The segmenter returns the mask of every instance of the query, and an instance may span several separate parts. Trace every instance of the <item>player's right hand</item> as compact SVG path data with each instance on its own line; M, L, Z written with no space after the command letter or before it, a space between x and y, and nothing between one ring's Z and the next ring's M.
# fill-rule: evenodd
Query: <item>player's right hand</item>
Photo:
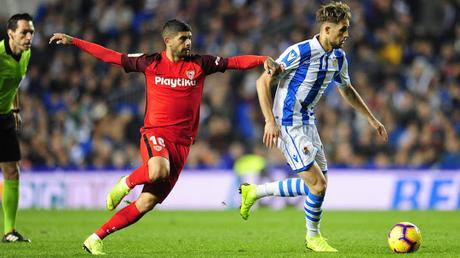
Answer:
M277 126L276 122L266 122L265 126L264 131L263 143L269 148L276 147L277 145L278 138L280 134L280 130L278 124Z
M53 36L50 38L49 43L50 44L54 41L56 41L56 44L62 44L66 45L67 44L71 44L72 42L73 37L70 36L62 33L53 33Z
M386 130L383 124L377 120L375 119L373 119L369 121L370 123L374 128L377 132L378 136L379 135L383 142L387 142L388 140L388 135Z

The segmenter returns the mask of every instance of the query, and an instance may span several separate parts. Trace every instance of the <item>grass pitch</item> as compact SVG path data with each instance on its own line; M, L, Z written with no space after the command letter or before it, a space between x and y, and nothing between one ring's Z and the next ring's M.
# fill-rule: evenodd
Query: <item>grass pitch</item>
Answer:
M382 257L401 256L390 251L387 244L386 234L393 224L403 221L409 221L421 228L423 240L421 247L417 252L408 256L415 257L460 257L460 211L447 212L431 211L419 211L361 212L327 211L323 214L322 233L328 238L331 245L339 249L339 253L329 254L320 254L307 251L304 246L305 229L303 211L293 208L277 211L257 209L246 222L241 219L237 210L205 212L199 211L154 211L148 214L136 224L113 234L104 240L105 247L108 257ZM81 247L84 239L114 213L106 211L32 210L22 210L19 214L18 223L20 232L33 240L30 244L0 244L0 257L90 257Z

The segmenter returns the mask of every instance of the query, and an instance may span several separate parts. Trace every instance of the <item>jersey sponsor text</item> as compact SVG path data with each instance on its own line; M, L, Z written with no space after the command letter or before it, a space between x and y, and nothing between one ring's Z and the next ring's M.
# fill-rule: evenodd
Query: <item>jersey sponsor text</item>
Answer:
M166 78L159 76L155 76L155 84L158 85L169 86L173 88L178 87L176 86L182 87L184 87L191 86L189 87L196 86L196 80L191 80L183 78Z

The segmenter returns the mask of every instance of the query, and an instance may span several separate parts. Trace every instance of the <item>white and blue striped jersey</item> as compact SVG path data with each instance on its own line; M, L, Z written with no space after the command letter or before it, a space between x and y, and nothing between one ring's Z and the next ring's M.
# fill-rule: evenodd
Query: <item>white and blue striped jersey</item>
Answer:
M327 87L331 84L342 88L351 82L348 73L348 64L346 59L345 52L341 49L335 49L329 52L325 52L318 40L319 36L317 35L311 39L295 44L287 48L276 61L285 69L281 75L275 97L273 108L274 115L278 124L287 126L311 124L315 124L315 117L313 109Z

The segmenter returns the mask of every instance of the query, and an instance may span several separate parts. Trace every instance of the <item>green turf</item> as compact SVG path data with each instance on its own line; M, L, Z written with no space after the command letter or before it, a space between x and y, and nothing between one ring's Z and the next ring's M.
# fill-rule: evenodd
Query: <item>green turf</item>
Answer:
M253 214L248 221L243 221L236 210L218 212L178 211L171 212L157 211L147 214L139 223L105 238L105 251L112 257L363 257L402 256L391 252L387 246L386 234L393 223L404 221L409 221L418 225L422 232L423 242L420 250L409 256L414 257L460 257L460 211L450 212L424 211L398 212L341 212L333 211L325 212L323 219L322 232L340 252L336 254L319 254L306 251L303 243L305 234L303 212L292 208L280 211L260 209ZM20 211L18 224L21 231L34 241L30 244L0 244L0 257L89 257L81 248L82 241L113 213L105 211L72 211L26 210Z

